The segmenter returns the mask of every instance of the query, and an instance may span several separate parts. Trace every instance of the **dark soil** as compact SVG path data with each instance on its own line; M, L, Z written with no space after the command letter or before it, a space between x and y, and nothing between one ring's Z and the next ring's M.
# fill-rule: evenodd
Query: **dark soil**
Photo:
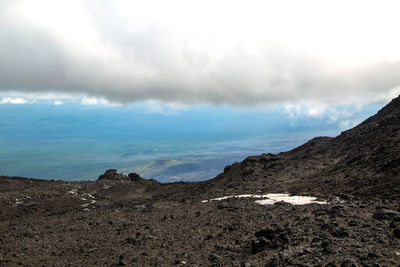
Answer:
M207 182L162 184L152 180L145 180L135 173L126 176L109 169L98 181L84 182L52 181L12 177L0 177L0 266L26 265L31 266L175 266L400 266L400 99L396 98L376 115L359 125L335 138L322 137L316 138L293 150L275 155L271 154L250 157L242 162L227 166L222 174ZM321 200L326 200L328 204L291 205L283 202L267 206L256 204L253 199L245 198L202 203L202 200L234 194L285 193L316 196Z

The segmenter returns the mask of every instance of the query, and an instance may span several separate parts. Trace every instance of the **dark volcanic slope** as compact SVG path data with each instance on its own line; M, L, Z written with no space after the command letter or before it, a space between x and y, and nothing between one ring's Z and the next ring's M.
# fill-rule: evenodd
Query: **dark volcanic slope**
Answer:
M226 167L224 173L207 182L162 184L152 180L146 180L135 174L124 175L110 169L96 181L85 182L52 181L0 176L0 266L232 266L400 266L400 195L399 191L400 149L400 98L396 98L377 114L356 127L335 138L319 137L289 152L249 157L241 163ZM320 196L327 200L327 205L312 204L301 206L280 203L264 206L255 203L253 199L233 199L205 202L200 200L231 194L287 192Z
M343 132L337 138L318 137L291 151L277 154L266 154L249 157L242 162L226 167L224 173L209 182L208 188L227 188L232 191L242 191L244 187L253 190L261 190L271 192L280 192L287 191L293 193L319 194L342 193L368 197L382 197L387 198L400 197L400 96L393 100L376 114L351 130Z

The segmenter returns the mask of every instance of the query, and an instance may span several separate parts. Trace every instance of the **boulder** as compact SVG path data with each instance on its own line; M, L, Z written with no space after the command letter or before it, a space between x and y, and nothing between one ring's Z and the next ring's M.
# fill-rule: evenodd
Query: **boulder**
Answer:
M288 229L283 229L281 226L274 224L272 226L265 229L263 229L254 233L254 234L258 239L254 241L252 241L252 249L253 253L256 253L261 251L265 249L274 249L279 248L285 245L289 241L290 237L290 230Z
M379 220L390 220L400 216L400 213L392 210L386 209L379 209L374 213L373 218Z
M121 181L128 180L128 177L122 174L119 174L116 169L108 169L104 174L99 176L98 180L105 180L103 179L112 180L116 180Z
M119 172L115 169L109 169L103 174L99 176L98 180L105 180L124 181L131 182L135 184L144 185L154 185L159 184L159 182L153 179L148 179L142 178L139 174L135 173L129 173L128 176L123 174L117 173Z
M129 180L133 182L143 184L147 182L147 180L141 177L139 174L135 173L129 173L128 176Z

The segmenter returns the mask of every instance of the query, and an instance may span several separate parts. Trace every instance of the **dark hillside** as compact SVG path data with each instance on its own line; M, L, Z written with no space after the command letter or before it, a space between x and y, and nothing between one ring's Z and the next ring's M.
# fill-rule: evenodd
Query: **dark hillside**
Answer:
M210 182L210 187L225 188L233 191L242 190L246 187L250 190L261 190L271 192L281 192L322 194L343 193L368 197L382 197L387 198L400 197L400 97L396 97L376 114L352 129L343 132L335 138L323 137L318 137L293 150L275 155L271 154L264 154L260 156L251 156L242 162L227 167L224 172Z

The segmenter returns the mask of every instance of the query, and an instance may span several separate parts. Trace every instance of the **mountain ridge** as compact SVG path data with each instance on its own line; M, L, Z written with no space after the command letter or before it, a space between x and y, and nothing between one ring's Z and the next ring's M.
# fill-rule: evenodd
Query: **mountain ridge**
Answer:
M336 137L316 137L302 145L292 150L275 154L265 154L258 156L250 156L243 161L226 167L223 173L209 181L209 187L226 187L236 189L241 185L245 185L252 190L261 189L265 191L276 192L287 191L292 193L321 194L343 193L369 197L400 198L400 189L398 185L400 181L400 96L393 100L374 115L353 128L345 131Z

